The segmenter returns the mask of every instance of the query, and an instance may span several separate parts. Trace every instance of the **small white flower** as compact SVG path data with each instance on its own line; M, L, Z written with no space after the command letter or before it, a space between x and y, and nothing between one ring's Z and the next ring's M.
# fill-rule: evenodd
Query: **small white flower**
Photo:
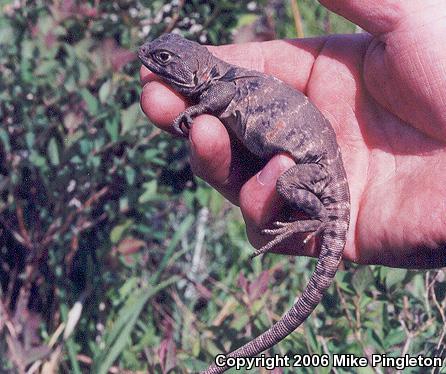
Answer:
M72 193L70 192L74 191L76 185L76 181L74 180L70 180L69 185L67 187L67 192Z
M138 16L139 13L137 9L133 7L129 9L129 12L130 16L134 18Z
M164 13L167 13L171 11L172 7L172 5L170 4L166 4L161 8Z
M190 27L189 32L192 33L196 33L200 32L203 28L202 25L196 24L194 24Z
M104 330L104 325L101 323L97 323L96 325L96 329L101 332Z
M72 207L80 208L82 205L80 201L76 198L72 198L68 204L69 207L74 206Z
M257 3L254 1L252 1L247 4L247 8L249 11L253 11L256 10L257 6Z
M157 24L160 23L163 19L163 12L161 11L159 11L155 16L153 19L153 23Z

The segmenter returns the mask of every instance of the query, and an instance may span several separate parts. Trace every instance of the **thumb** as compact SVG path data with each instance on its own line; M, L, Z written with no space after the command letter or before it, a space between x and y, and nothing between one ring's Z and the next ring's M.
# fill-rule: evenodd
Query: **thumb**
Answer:
M348 19L361 27L365 30L373 34L378 34L393 31L397 26L400 20L410 11L409 7L413 8L418 1L394 0L382 0L378 2L375 0L320 0L320 3L334 12Z

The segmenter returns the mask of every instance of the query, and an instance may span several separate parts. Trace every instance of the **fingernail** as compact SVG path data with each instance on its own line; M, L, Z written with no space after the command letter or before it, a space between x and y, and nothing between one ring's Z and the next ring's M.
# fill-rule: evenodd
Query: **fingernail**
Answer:
M257 174L257 181L262 185L270 185L275 183L277 178L276 169L272 163L268 163L263 169L262 171Z

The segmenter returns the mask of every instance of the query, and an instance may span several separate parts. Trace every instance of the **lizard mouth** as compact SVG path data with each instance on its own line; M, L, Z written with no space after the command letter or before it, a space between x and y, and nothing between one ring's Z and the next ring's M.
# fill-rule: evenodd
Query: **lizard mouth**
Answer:
M150 57L149 58L150 54L149 54L144 47L139 48L138 53L138 57L144 66L154 73L158 74L160 73L160 69L156 67L156 66Z

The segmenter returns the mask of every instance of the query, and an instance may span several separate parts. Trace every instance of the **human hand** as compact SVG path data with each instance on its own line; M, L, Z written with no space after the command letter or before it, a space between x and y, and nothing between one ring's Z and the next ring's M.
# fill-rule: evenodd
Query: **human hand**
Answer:
M377 5L371 1L323 0L324 5L353 21L372 34L339 35L292 41L278 41L216 47L210 48L215 55L228 62L276 76L307 95L331 122L337 135L349 181L352 209L349 233L343 258L357 262L407 267L434 267L446 265L446 110L446 25L446 2L414 0L410 2L386 0ZM275 191L275 180L294 163L284 155L275 156L258 174L259 166L239 144L231 147L228 133L217 118L205 115L196 118L189 135L193 170L241 208L247 227L248 236L254 247L260 247L269 238L259 233L282 211L283 203ZM162 129L170 132L173 119L186 108L186 102L143 67L140 75L144 86L141 101L142 108L150 119ZM289 246L278 247L277 252L299 255L317 255L317 247L313 244L296 248L297 241L293 239Z

